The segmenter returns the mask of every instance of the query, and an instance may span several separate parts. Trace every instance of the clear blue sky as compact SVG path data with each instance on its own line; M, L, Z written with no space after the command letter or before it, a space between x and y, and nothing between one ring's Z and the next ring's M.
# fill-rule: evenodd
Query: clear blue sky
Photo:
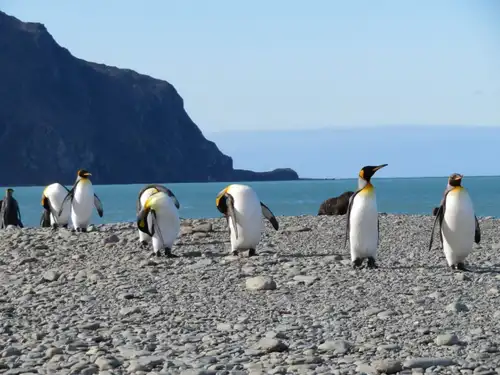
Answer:
M379 0L353 1L317 0L308 2L301 0L246 1L222 0L175 1L163 0L133 1L101 0L42 1L38 0L0 0L0 9L25 21L43 22L59 44L67 48L76 56L84 59L136 70L172 82L184 99L186 109L195 122L206 132L233 129L301 129L324 127L390 124L447 124L500 125L500 1L496 0Z

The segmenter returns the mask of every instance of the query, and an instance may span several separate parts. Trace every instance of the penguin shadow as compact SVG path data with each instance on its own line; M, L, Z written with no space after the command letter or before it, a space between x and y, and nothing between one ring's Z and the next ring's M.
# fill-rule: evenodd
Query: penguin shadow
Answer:
M194 250L196 251L189 251L181 253L175 254L180 258L209 258L207 259L214 258L222 258L228 255L228 254L217 252L206 252L198 251Z
M277 256L280 258L319 258L334 257L334 256L343 258L344 260L345 254L335 252L334 254L333 252L327 253L284 253L276 252ZM341 260L340 258L339 261Z
M468 272L464 272L467 273L486 274L500 274L500 265L495 265L493 266L488 266L484 267L480 266L467 266Z
M384 269L400 270L419 269L424 269L431 270L440 269L444 267L440 265L428 265L424 264L424 265L420 264L402 265L401 264L397 265L387 265L380 263L378 263L379 268Z
M387 265L383 265L379 264L379 268L383 269L404 270L415 269L440 270L446 271L452 274L500 274L500 266L496 267L466 266L466 271L453 270L449 267L445 265Z

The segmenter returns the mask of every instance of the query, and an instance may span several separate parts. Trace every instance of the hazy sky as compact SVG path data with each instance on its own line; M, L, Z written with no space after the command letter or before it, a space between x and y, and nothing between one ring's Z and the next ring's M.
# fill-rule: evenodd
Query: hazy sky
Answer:
M43 22L57 42L71 51L76 56L87 60L133 69L171 82L183 97L188 113L203 131L234 129L301 129L324 127L389 124L467 124L500 125L500 0L425 0L383 1L296 0L250 1L218 0L179 1L161 0L136 1L116 0L41 1L37 0L0 0L0 9L25 21Z

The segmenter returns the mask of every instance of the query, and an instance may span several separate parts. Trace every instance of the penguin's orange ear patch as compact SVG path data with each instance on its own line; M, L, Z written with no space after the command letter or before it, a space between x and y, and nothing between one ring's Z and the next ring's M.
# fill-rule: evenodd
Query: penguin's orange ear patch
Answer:
M361 169L359 173L359 177L363 179L364 179L364 169Z

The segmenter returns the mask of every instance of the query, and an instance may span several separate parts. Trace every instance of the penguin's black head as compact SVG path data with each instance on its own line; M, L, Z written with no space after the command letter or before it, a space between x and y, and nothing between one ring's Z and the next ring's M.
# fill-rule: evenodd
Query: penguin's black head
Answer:
M368 182L369 182L371 178L375 173L375 172L384 167L388 165L389 164L381 164L383 165L375 166L366 166L361 169L359 173L359 177L363 179Z
M448 181L449 185L455 187L461 186L463 175L456 173L454 173L450 175Z
M6 190L6 194L7 196L11 196L13 194L14 190L15 189L9 188L7 189Z
M227 187L220 191L217 196L216 199L216 206L219 212L225 215L227 213L227 209L226 194L230 186L227 186Z
M92 175L91 174L91 173L84 169L79 169L77 173L78 177L83 178L87 178Z

